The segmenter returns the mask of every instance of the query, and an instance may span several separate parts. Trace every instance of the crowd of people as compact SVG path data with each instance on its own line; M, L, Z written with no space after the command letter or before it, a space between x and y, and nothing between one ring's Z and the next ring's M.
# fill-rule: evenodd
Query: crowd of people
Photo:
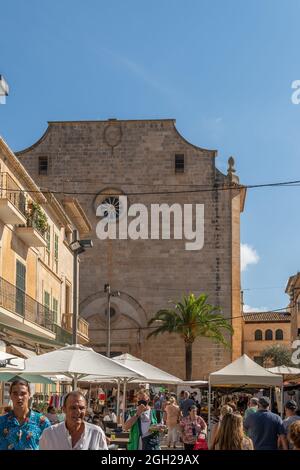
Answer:
M232 398L218 408L214 414L209 437L207 422L201 414L201 406L196 395L185 391L181 393L177 402L176 394L161 393L151 397L147 390L141 389L136 393L136 406L130 410L123 424L123 430L129 433L128 450L160 450L162 436L166 434L166 447L175 449L179 446L187 451L204 450L300 450L300 417L297 410L297 403L293 400L288 400L285 404L285 417L282 421L279 415L270 410L270 399L265 396L247 398L249 403L242 402L240 398ZM112 410L105 409L102 417L88 409L85 397L78 391L69 392L64 398L62 414L57 414L54 406L49 406L45 415L30 408L30 386L25 380L16 380L11 384L10 395L12 406L0 419L0 450L107 450L110 445L103 428L106 422L117 423L117 417Z

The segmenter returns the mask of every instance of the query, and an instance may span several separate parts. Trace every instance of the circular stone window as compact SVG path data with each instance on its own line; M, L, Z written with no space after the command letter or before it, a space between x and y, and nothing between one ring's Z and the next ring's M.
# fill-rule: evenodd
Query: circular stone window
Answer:
M104 188L101 192L97 194L93 201L93 207L96 213L96 217L108 218L109 221L117 221L125 215L126 211L126 201L122 200L121 196L125 196L123 192L119 189L109 188ZM128 205L128 199L127 202Z
M122 204L120 201L118 196L109 196L100 203L102 215L110 220L118 220L123 211L122 210Z

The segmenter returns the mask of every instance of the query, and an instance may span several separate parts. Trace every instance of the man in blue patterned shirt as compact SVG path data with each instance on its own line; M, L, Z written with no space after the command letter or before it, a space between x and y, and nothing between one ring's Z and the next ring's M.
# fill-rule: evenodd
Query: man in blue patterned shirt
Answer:
M11 384L10 391L10 396L13 403L13 410L6 414L0 417L0 450L39 450L39 439L44 429L50 426L49 420L44 416L42 414L29 409L30 388L28 382L21 380L16 380Z

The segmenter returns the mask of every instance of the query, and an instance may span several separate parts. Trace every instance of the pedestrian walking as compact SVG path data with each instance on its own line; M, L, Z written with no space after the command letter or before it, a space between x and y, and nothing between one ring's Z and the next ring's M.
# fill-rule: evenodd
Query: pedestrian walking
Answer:
M45 429L40 440L40 449L45 450L107 450L107 444L105 435L101 427L94 424L89 423L84 420L87 408L86 398L79 391L73 391L66 395L64 402L63 408L65 415L65 421Z

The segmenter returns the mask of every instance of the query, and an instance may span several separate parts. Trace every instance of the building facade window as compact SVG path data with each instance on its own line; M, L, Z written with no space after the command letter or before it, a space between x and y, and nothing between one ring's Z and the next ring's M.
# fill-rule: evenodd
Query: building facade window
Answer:
M53 319L54 323L58 324L58 300L54 298L53 297L52 305L53 315Z
M51 235L50 228L49 225L46 231L45 236L47 244L46 249L46 262L49 266L50 264L50 260L51 242Z
M283 330L281 329L277 329L275 333L275 339L278 340L283 340Z
M58 265L59 247L59 238L57 234L55 234L54 239L54 256L55 272L58 273Z
M25 302L26 280L26 266L18 260L16 262L16 302L15 306L16 310L17 313L23 316L25 315Z
M261 341L263 339L262 336L262 330L256 330L255 333L255 340L257 341Z
M272 330L268 329L267 331L266 329L265 336L265 340L273 340L273 334Z
M175 173L183 173L185 168L184 154L176 154L175 157Z
M46 317L49 316L50 310L50 293L46 291L44 291L44 299L45 315Z
M48 157L46 156L40 156L38 162L38 171L39 175L47 175L48 173Z
M65 312L63 313L71 313L70 304L71 306L71 286L68 284L66 284L65 287Z

